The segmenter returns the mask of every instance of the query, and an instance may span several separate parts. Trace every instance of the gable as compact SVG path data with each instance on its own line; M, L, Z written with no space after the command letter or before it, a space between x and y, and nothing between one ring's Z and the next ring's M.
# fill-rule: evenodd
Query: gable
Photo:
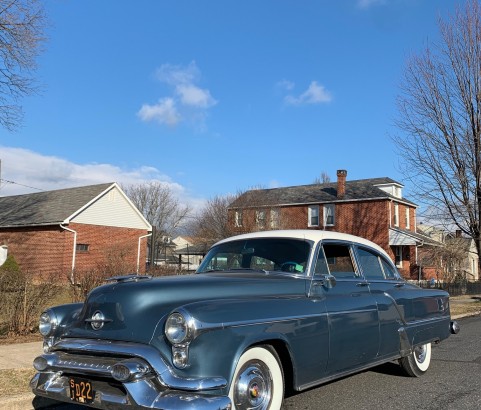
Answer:
M70 217L67 222L117 227L129 228L147 230L152 230L151 226L140 213L120 189L114 184L111 189L105 192L78 212Z

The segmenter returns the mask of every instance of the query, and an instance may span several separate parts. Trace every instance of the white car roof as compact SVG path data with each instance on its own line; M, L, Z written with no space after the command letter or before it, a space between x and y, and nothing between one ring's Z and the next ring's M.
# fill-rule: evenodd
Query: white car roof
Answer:
M236 240L259 238L271 238L275 237L282 238L289 238L309 240L316 242L316 243L323 240L341 240L353 242L373 248L380 252L386 257L390 259L385 250L373 242L364 238L353 235L333 231L315 230L301 229L297 230L294 229L290 230L272 230L256 232L238 235L224 239L216 243L214 246L218 244Z

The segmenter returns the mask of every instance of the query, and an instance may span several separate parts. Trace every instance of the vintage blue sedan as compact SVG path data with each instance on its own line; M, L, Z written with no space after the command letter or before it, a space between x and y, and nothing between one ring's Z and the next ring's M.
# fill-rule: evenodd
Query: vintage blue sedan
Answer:
M31 388L36 395L102 409L280 409L286 390L298 391L396 359L409 376L420 376L427 371L431 360L431 347L459 330L458 324L450 319L449 296L445 291L421 288L403 281L386 252L373 243L358 237L333 232L306 230L260 232L237 236L219 242L212 247L195 274L157 278L139 275L114 277L108 284L92 290L84 303L58 306L45 311L40 317L40 331L44 338L44 353L35 359L34 366L38 373L31 379Z

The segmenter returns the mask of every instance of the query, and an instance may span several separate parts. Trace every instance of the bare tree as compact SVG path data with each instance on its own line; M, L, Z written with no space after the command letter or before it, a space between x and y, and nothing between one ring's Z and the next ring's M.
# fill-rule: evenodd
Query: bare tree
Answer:
M181 228L186 222L191 212L190 206L181 204L170 187L160 182L149 182L143 184L124 186L122 188L127 195L153 227L153 230L149 246L149 255L153 263L157 258L164 259L165 264L172 256L172 249L169 238L176 235Z
M394 140L404 161L403 168L406 177L412 181L417 198L429 212L428 217L445 225L454 225L475 240L478 251L481 255L480 225L481 195L481 6L478 0L470 0L447 20L439 20L441 39L440 44L428 44L425 50L408 61L405 71L398 100L399 116L397 124L402 133L397 135Z
M458 280L467 280L468 272L466 269L467 252L465 243L462 238L449 238L444 241L443 246L433 246L421 250L419 258L421 261L421 265L434 267L436 271L437 279L445 283L451 283Z
M317 184L319 184L330 183L331 181L330 177L327 172L323 171L322 171L320 176L315 178L314 182L312 183Z
M143 184L124 186L122 188L126 194L148 221L151 225L155 227L159 235L168 236L176 235L178 229L185 223L191 212L190 206L181 204L170 187L160 182L149 182Z
M38 0L0 0L0 124L8 130L14 130L22 120L22 109L18 101L23 97L34 93L37 89L32 73L36 68L36 58L41 50L41 46L45 39L43 32L46 25L46 18L42 2Z
M208 200L206 204L203 208L193 220L189 228L193 236L204 239L207 243L212 244L222 239L233 235L233 225L229 224L228 211L229 206L240 194L229 194L222 196L216 196Z

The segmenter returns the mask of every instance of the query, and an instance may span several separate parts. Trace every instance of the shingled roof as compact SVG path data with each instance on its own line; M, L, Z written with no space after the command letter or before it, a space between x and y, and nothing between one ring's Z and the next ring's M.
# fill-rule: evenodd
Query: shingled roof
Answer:
M112 183L101 184L86 186L28 194L12 196L0 197L0 228L13 227L35 226L60 224L114 184Z
M376 178L348 181L346 181L345 188L345 193L342 198L338 198L337 193L337 182L331 183L315 184L267 189L258 189L247 191L234 201L230 206L232 208L243 208L251 206L282 206L300 204L332 203L359 200L390 199L401 200L379 188L380 185L387 185L391 184L402 185L388 177L381 178ZM402 198L402 202L417 206L413 203L403 198Z

